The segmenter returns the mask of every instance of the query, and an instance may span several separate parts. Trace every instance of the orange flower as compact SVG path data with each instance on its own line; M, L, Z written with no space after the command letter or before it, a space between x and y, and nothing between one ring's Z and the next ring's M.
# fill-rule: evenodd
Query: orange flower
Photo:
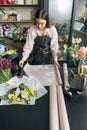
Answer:
M87 52L87 47L82 47L78 50L77 55L82 58L86 58Z

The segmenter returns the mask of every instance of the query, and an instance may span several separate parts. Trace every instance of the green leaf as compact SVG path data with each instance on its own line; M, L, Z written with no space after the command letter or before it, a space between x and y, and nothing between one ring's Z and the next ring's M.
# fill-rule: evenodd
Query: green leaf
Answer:
M8 100L8 95L7 94L3 94L5 95L1 96L1 100Z

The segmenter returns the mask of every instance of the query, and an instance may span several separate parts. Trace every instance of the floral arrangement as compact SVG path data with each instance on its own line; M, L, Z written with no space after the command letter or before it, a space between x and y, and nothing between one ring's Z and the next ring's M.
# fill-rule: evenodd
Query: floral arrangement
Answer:
M6 100L8 100L9 103L16 102L24 102L25 104L29 104L30 102L31 100L32 102L32 98L37 96L37 94L35 90L31 87L27 86L23 83L21 83L18 87L10 89L10 90L6 92L6 94L1 96L1 99Z
M60 36L59 39L59 47L58 56L58 60L66 60L67 59L67 55L68 41L68 35L62 35L64 36Z
M79 60L81 65L80 64L79 73L81 78L83 75L87 73L87 47L82 46L82 48L81 46L77 52L76 51L76 56L77 56Z
M83 47L79 47L81 48L76 52L76 56L78 56L80 58L85 59L87 55L87 47L81 46Z
M83 47L79 47L81 48L77 51L76 55L79 57L80 61L80 63L78 69L78 73L80 76L80 77L84 79L84 85L83 92L87 92L87 47L81 46Z
M76 38L72 37L72 44L69 48L68 46L68 52L73 60L75 59L78 60L78 56L76 54L79 49L81 45L80 44L82 40L81 38Z
M5 82L9 80L10 80L11 76L11 72L12 64L12 60L8 58L6 58L0 57L0 76L1 74L0 79L1 77L0 82L3 83L1 82Z
M68 35L64 35L64 36L61 37L63 38L59 38L59 49L58 56L58 60L65 60L63 59L67 60L67 53L69 53L72 58L75 59L77 50L79 49L80 45L80 44L82 40L81 38L76 38L72 37L72 44L69 48L68 41Z

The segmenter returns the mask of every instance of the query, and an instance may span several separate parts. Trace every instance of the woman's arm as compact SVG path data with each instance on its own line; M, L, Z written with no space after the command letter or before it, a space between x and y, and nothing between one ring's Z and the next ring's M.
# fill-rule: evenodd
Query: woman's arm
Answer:
M58 48L59 48L58 39L58 34L56 29L53 25L53 27L51 27L51 32L52 36L51 39L52 37L51 42L51 48L53 55L54 60L54 64L57 64L55 65L60 66L57 60Z
M33 27L31 27L28 31L26 39L26 42L23 48L22 58L19 63L19 66L22 67L23 67L24 62L27 60L30 54L33 49L34 41L36 35L35 34L35 30L34 32L35 28Z
M34 39L32 29L29 29L27 34L26 41L26 42L23 48L22 59L24 61L26 61L30 54L33 49L34 41Z

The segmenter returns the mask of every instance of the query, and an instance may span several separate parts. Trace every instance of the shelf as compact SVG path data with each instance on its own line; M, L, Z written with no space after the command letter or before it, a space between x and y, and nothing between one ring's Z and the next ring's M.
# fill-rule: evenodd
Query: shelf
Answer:
M2 22L7 23L33 23L35 21L31 20L26 20L14 21L9 21L4 20L0 21L0 23L4 23Z
M0 7L20 7L18 6L23 7L39 7L41 5L37 4L19 4L21 5L17 4L0 4Z
M83 19L78 19L80 20L74 20L77 22L84 24L85 23Z
M87 37L87 33L85 32L84 32L77 30L74 29L74 31L79 33Z
M6 36L0 36L0 38L9 38Z

